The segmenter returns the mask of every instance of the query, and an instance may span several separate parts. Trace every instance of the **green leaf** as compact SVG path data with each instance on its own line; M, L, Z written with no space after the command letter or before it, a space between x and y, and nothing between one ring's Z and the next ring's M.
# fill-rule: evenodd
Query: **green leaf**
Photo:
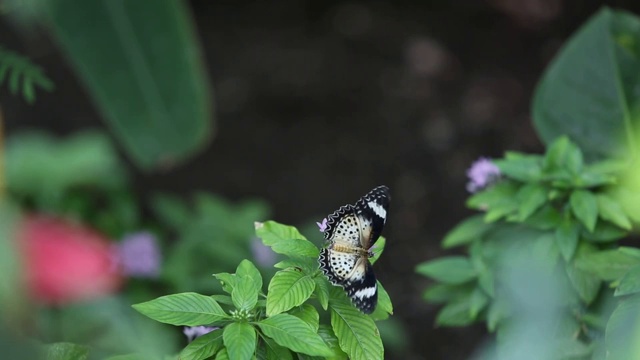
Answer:
M636 359L640 356L640 345L637 340L640 333L640 303L640 296L635 295L621 302L611 315L607 324L605 334L605 340L607 351L607 359L619 360Z
M612 198L607 195L603 194L598 194L597 197L599 213L601 218L610 222L626 230L630 230L632 228L632 224L621 206Z
M582 171L583 163L583 155L579 148L565 136L560 136L550 144L546 152L543 164L543 167L546 172L552 173L559 170L568 170L571 175L577 175Z
M393 314L393 306L389 295L386 290L379 281L377 281L378 295L378 303L377 307L389 314Z
M252 359L254 353L256 348L256 332L253 326L247 323L241 322L234 322L224 327L223 336L224 344L230 359L236 359L240 360L247 359Z
M618 240L628 235L627 231L623 230L618 227L607 222L598 221L595 230L592 232L587 231L589 230L584 229L581 234L581 238L591 242L610 242Z
M621 278L633 267L640 265L640 258L629 254L619 250L606 250L598 252L582 254L578 254L575 260L576 267L590 273L603 280L608 281L613 281Z
M469 298L476 285L471 283L466 283L461 285L437 284L430 286L423 294L423 298L427 301L433 303L444 303L463 298Z
M315 307L311 305L307 304L303 304L289 312L290 314L299 318L309 325L317 332L319 325L319 314Z
M561 223L562 217L559 211L554 208L554 206L548 204L543 206L537 211L523 221L523 224L530 226L536 229L545 230L549 230L554 229Z
M594 194L585 190L574 190L570 197L570 202L571 208L576 218L580 220L590 232L594 231L598 214L598 205L597 200Z
M373 320L356 309L346 297L342 289L336 288L332 292L339 292L342 294L332 294L330 303L331 313L331 325L338 339L340 347L352 360L357 360L364 359L369 360L384 359L384 350L381 338L377 328Z
M281 224L274 221L267 221L262 223L258 222L254 223L256 234L256 236L260 237L265 245L270 246L276 243L292 239L306 239L295 227Z
M302 304L310 297L313 292L315 287L315 283L312 277L300 271L293 269L286 269L277 272L270 282L268 290L266 306L267 316L272 316L283 312Z
M561 223L555 231L555 238L557 246L565 261L571 261L578 244L580 229L580 225L574 221L570 216L565 216Z
M175 164L185 160L206 145L212 135L212 97L200 53L195 33L186 4L169 0L154 1L151 8L147 2L129 1L114 2L109 0L93 1L63 0L48 3L48 23L51 27L58 43L72 63L116 137L120 140L130 156L140 167L147 169ZM100 44L97 48L86 44Z
M479 210L494 209L516 209L518 204L514 199L519 188L515 183L508 181L503 181L495 185L482 191L476 193L467 200L467 206L470 208Z
M490 224L485 223L483 215L477 215L467 219L455 226L445 237L441 245L445 248L451 248L456 246L465 245L476 239L481 238L484 233L491 228Z
M502 301L496 300L491 303L487 312L487 329L491 332L495 331L502 320L508 317L509 313L506 307Z
M249 261L245 259L238 265L235 276L236 284L231 293L234 305L237 309L250 310L254 308L258 300L258 295L262 287L262 278L260 273L256 267Z
M288 239L288 240L275 243L271 245L271 249L276 253L290 256L295 256L315 258L319 257L319 249L312 243L307 240L299 239Z
M547 202L547 189L542 185L533 183L529 183L520 188L516 196L519 203L518 216L519 221L523 221L526 219Z
M314 291L318 301L323 309L326 310L328 309L329 295L329 284L327 279L322 276L318 276L313 279L316 285Z
M217 302L210 297L194 293L181 293L160 297L150 301L132 305L134 309L146 316L160 322L175 325L197 326L217 323L228 318L226 314Z
M565 264L565 269L570 282L578 295L583 302L588 305L592 303L596 297L601 286L601 280L589 273L577 267L574 260L573 262ZM595 248L586 244L582 244L579 248L577 252L578 253L577 257L595 252Z
M262 343L265 350L264 357L257 356L258 360L262 359L269 360L292 360L293 358L291 352L286 348L279 345L271 339L266 337L262 337Z
M84 360L88 358L89 351L88 347L71 343L63 342L51 344L45 346L46 360Z
M630 111L637 108L635 90L638 84L637 67L637 57L626 66L622 66L620 47L612 34L612 24L621 14L604 8L588 20L566 43L547 69L535 92L532 109L535 128L544 142L550 144L558 137L566 135L573 140L589 159L625 157L634 150L630 135L634 132L631 121L638 118ZM638 36L637 31L630 36Z
M480 288L476 288L471 295L469 299L469 314L471 318L476 319L479 313L485 309L489 302L489 298Z
M214 276L219 280L222 286L224 291L230 294L232 294L234 288L235 288L237 280L236 281L236 276L235 274L225 273L220 273L212 275Z
M416 266L416 272L446 284L461 284L472 280L476 278L476 273L471 263L467 258L459 256L452 256L450 257L445 257L425 262Z
M466 326L473 323L474 319L471 308L469 299L463 299L461 300L452 302L443 307L438 313L435 321L437 326Z
M371 264L375 264L375 263L379 258L384 250L386 245L386 238L380 236L373 247L371 249L374 255L369 260Z
M230 359L226 348L224 348L216 354L215 360L228 360Z
M635 266L628 271L622 278L618 286L615 291L614 296L620 296L639 293L640 291L640 266Z
M501 173L509 178L525 182L535 181L541 177L541 160L540 156L536 155L520 154L512 152L508 152L505 156L505 159L500 160L500 159L493 160L493 163L499 168Z
M348 360L348 355L340 348L338 340L332 328L329 325L323 324L319 327L318 333L334 353L334 355L326 359L333 360Z
M313 356L329 356L333 353L327 346L322 339L311 326L302 320L292 315L281 313L260 321L257 324L264 334L274 339L276 343L293 351L302 353Z
M179 358L182 360L203 360L212 356L222 349L223 345L223 329L218 329L198 337L186 346L180 353Z

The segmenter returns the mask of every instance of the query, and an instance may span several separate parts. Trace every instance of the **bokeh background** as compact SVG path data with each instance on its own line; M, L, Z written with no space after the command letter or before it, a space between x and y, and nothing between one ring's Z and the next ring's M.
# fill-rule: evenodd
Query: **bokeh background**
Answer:
M154 192L164 191L186 196L199 190L216 193L232 201L258 197L271 204L271 218L283 223L301 224L320 220L341 204L352 202L376 185L385 184L393 190L390 217L385 233L389 242L375 270L394 301L395 317L405 326L406 349L387 352L390 359L467 359L487 335L483 325L461 328L434 328L434 317L439 307L426 304L420 296L429 281L413 273L417 263L444 254L438 245L444 233L471 212L464 208L467 167L480 156L500 156L506 149L540 153L542 146L530 123L529 104L537 79L565 39L603 4L639 13L638 1L552 0L385 1L355 2L302 0L262 2L190 1L190 5L213 91L217 133L209 146L185 164L167 171L141 172L130 164L135 191L142 203ZM105 128L99 113L50 36L43 30L25 30L0 17L0 43L25 54L41 66L57 86L54 92L40 94L34 107L0 89L7 135L32 127L63 136L88 128Z

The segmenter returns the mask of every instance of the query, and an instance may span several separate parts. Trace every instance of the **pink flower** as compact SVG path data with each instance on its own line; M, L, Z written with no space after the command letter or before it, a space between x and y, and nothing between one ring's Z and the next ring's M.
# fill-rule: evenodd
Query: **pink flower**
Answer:
M217 327L205 326L196 326L192 327L184 327L183 333L187 338L189 342L190 342L201 336L206 334L219 328Z
M113 262L114 256L110 243L104 236L91 229L59 219L37 215L26 218L19 228L17 235L25 269L27 289L34 300L48 304L64 304L97 298L116 292L120 285L122 279Z
M126 235L117 246L117 250L119 257L119 264L126 275L131 277L146 278L156 278L160 275L161 265L161 255L156 238L152 233L146 232L138 232Z
M317 222L316 223L319 228L319 231L322 232L324 232L326 230L327 226L327 218L324 218L322 222L323 223Z

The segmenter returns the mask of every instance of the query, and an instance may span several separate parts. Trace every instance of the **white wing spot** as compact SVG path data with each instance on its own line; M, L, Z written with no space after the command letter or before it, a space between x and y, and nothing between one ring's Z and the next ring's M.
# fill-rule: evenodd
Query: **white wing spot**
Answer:
M371 202L368 202L368 206L381 218L384 219L386 219L386 210L382 206L377 203L373 201L369 201Z
M372 287L361 289L357 291L353 294L353 297L356 297L360 299L369 298L373 296L376 292L376 286Z

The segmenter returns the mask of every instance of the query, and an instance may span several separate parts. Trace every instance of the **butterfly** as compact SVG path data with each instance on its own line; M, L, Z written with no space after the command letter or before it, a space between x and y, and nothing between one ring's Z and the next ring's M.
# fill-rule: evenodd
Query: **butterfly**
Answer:
M319 257L320 268L330 282L334 285L343 287L353 303L362 313L369 314L375 310L377 303L377 282L372 266L368 259L373 256L371 249L379 237L385 224L390 200L389 188L385 186L378 186L358 200L355 204L344 205L328 216L323 235L329 244L321 250Z

